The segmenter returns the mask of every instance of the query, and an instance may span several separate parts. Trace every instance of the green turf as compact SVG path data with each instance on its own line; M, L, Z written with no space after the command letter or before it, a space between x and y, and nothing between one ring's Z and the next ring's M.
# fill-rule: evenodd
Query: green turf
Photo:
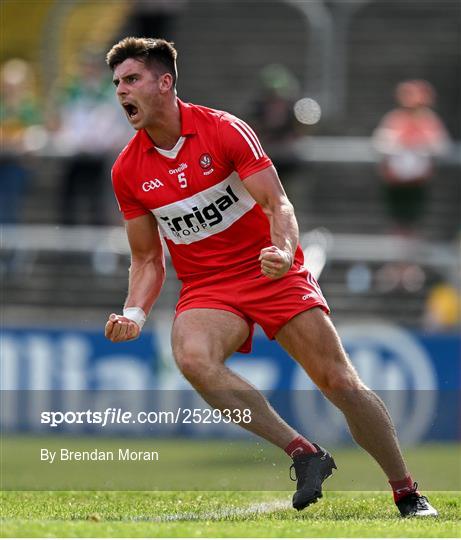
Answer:
M25 537L281 537L459 537L461 531L460 516L461 507L459 493L431 493L431 503L439 509L440 516L436 518L402 520L399 516L388 493L327 492L321 502L299 513L289 508L290 492L116 492L3 492L2 497L3 518L1 536ZM273 502L288 508L272 510L264 505Z
M160 491L165 490L202 491L223 490L228 491L263 490L269 491L292 490L292 484L288 477L289 458L275 446L246 440L175 440L139 438L134 439L88 437L19 437L1 436L1 458L2 488L6 490L74 490ZM406 449L405 453L409 467L414 477L426 491L461 491L461 465L459 444L430 444ZM370 456L356 447L330 448L339 469L329 481L329 489L333 491L385 491L388 486L385 476ZM156 449L159 453L159 460L155 462L128 462L114 461L92 462L56 462L52 464L40 461L40 448L58 450L62 447L78 450L90 450L97 447L106 451L129 447L137 450ZM433 467L435 455L437 460L437 467Z
M431 489L430 501L441 512L438 519L402 520L391 499L384 476L375 463L363 451L352 448L333 449L338 468L333 477L326 482L324 499L299 514L290 507L293 484L288 478L288 458L277 449L270 446L258 449L247 441L144 440L44 438L2 437L2 520L1 535L13 537L331 537L459 537L461 532L460 513L460 457L458 444L425 444L405 451L410 468L426 494ZM161 461L143 467L138 464L126 469L112 462L106 470L80 463L79 467L49 466L37 468L30 457L42 446L118 446L141 447L151 443L161 449ZM71 484L73 490L54 491L6 490L16 484L23 486L47 483L46 471L53 472L48 481L53 485ZM107 473L105 485L129 484L135 491L103 491L100 486L92 490L75 491L76 486L91 484L101 486L102 475ZM211 483L208 477L229 479L239 489L215 491L201 487ZM140 491L141 487L155 482L170 486L167 491ZM278 484L277 491L266 487ZM195 485L199 491L191 491L190 485ZM258 492L244 490L258 488Z

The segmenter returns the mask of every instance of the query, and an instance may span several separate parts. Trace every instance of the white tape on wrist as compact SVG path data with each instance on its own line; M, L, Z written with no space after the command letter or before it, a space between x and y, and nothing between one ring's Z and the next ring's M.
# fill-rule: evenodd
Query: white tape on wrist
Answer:
M144 311L140 308L138 307L127 307L129 308L124 308L123 312L123 316L135 322L139 326L140 330L141 330L146 320L146 315Z

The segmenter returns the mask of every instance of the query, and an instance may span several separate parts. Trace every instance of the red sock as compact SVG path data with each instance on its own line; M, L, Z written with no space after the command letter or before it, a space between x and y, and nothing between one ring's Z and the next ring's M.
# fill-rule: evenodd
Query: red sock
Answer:
M412 479L410 475L407 475L406 477L400 480L389 480L389 484L391 485L393 491L394 501L397 502L404 497L413 492L417 492L416 489L415 484Z
M302 436L299 435L285 448L285 452L292 458L295 456L302 454L310 454L317 453L318 449L315 446Z

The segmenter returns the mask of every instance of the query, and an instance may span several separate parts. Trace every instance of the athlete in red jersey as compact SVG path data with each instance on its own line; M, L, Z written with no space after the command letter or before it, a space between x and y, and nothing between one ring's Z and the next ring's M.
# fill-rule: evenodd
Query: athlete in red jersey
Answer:
M179 278L183 283L172 332L173 353L180 370L211 406L220 409L251 409L251 422L242 426L285 450L292 457L298 483L292 505L299 510L321 498L322 482L331 475L335 464L329 452L307 440L282 420L258 391L225 366L225 360L237 350L249 352L254 322L260 324L270 338L275 338L304 369L329 400L342 410L356 441L376 459L390 480L401 515L437 515L435 511L417 491L404 463L391 420L381 400L362 383L347 357L328 315L328 307L316 282L303 266L303 255L298 244L298 227L293 211L270 160L265 154L255 134L248 125L228 113L183 103L176 96L176 52L171 43L159 39L126 38L114 46L107 56L120 102L137 133L120 155L113 168L113 186L125 221L132 259L129 280L129 288L123 315L111 314L104 331L110 340L118 342L136 338L161 289L164 278L164 260L160 234L164 237Z
M115 192L125 219L129 220L145 215L153 214L169 249L178 278L185 284L176 311L177 315L194 307L223 309L235 313L246 320L251 330L249 337L239 349L247 353L251 346L251 337L254 321L260 322L271 339L285 322L301 311L317 306L328 308L317 284L304 267L302 250L296 245L293 264L287 274L295 276L298 287L285 293L283 306L277 305L271 317L264 298L280 290L281 285L261 278L259 259L260 251L272 245L269 219L241 181L272 166L252 129L242 121L227 113L184 103L177 99L181 121L181 136L173 149L168 151L156 148L146 131L140 130L120 155L114 166L112 175ZM235 301L235 291L248 281L238 307Z
M186 281L200 280L239 265L249 268L254 267L260 250L271 244L269 221L240 181L272 165L264 153L254 133L245 123L226 113L184 103L178 99L177 104L181 120L181 136L174 148L168 151L156 148L146 131L140 130L120 155L113 168L114 189L126 220L153 213L167 244L179 279Z

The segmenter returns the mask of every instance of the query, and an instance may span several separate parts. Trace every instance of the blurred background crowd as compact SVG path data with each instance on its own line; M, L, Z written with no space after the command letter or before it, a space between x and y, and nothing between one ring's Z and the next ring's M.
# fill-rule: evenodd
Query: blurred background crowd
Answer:
M125 294L129 257L110 183L110 165L133 133L115 99L111 75L104 63L105 53L115 41L127 35L162 37L174 41L179 51L178 94L183 100L227 110L251 123L276 166L297 213L308 265L318 276L336 319L378 316L416 329L456 331L460 321L460 282L458 260L460 238L461 92L460 63L460 3L456 0L432 2L409 0L132 0L52 0L26 1L2 0L1 89L0 216L3 233L1 260L5 322L12 324L30 324L45 320L51 324L102 325L108 312L120 310ZM171 270L158 308L172 311L179 288Z

